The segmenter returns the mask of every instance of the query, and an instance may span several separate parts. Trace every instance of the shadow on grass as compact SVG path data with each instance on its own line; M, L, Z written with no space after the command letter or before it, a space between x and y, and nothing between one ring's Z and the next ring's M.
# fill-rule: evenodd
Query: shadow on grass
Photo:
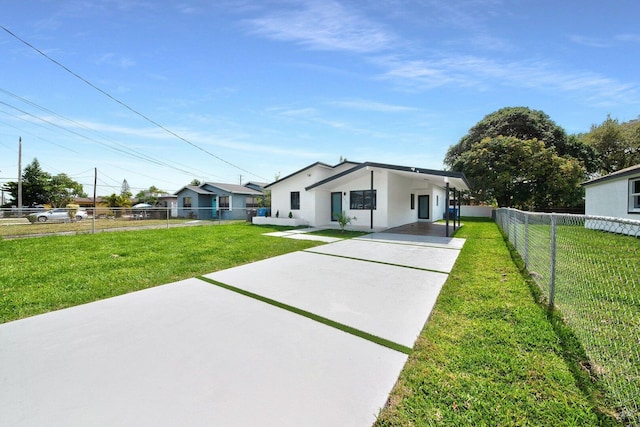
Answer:
M549 306L547 298L533 279L523 260L504 232L499 228L511 257L527 284L535 301L546 309L547 319L552 326L560 341L561 355L572 374L578 387L590 402L599 421L601 426L608 427L621 425L619 414L613 409L611 404L607 402L604 386L597 373L593 371L590 361L582 344L570 327L565 321L560 310Z

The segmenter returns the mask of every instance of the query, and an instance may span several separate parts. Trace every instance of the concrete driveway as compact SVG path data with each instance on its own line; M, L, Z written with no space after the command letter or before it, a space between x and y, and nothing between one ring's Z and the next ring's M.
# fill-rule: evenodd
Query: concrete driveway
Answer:
M206 275L134 293L0 325L0 418L5 426L77 426L98 425L121 426L249 426L370 426L375 420L406 361L409 350L424 325L463 243L460 239L418 239L383 233L325 245Z

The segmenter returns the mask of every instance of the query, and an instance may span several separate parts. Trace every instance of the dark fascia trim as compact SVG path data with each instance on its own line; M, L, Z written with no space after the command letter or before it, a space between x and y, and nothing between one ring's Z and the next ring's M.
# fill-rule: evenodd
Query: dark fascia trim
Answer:
M349 161L344 161L334 166L332 166L323 162L318 161L305 167L282 178L274 182L269 184L262 188L266 189L274 185L292 177L313 167L320 165L325 167L334 169L339 166L346 163L357 164L359 163L355 162Z
M363 168L370 167L409 172L424 174L462 179L468 188L471 188L465 176L462 172L446 171L428 169L394 165L370 162L365 162L345 171L320 181L305 188L307 191L314 188Z
M640 164L632 167L603 176L583 183L581 185L586 187L587 186L612 180L638 174L640 173Z

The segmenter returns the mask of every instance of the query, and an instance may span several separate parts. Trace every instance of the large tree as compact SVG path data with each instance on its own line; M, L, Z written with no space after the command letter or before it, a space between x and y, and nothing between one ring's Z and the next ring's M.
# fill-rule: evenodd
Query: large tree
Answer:
M25 167L22 176L22 202L23 206L31 206L49 204L55 207L61 207L72 201L77 196L87 196L83 191L83 186L63 173L53 176L42 169L36 157L32 162ZM18 200L18 182L7 182L5 188L10 194L14 201Z
M570 206L581 201L582 193L579 185L584 175L584 170L577 160L558 156L554 149L547 148L543 142L536 139L521 140L515 137L498 136L493 138L486 138L473 146L456 158L453 169L464 171L474 191L474 196L481 201L489 202L496 201L499 206L529 209L541 209L559 205Z
M49 182L48 191L48 197L49 203L54 207L63 207L72 202L73 202L76 197L86 197L86 193L83 192L83 186L65 174L61 173L52 177Z
M154 206L158 204L158 197L165 192L152 184L148 189L138 192L135 197L136 197L138 203L147 203Z
M533 110L527 107L505 107L486 116L469 130L468 134L463 136L459 142L449 148L444 161L445 165L452 167L458 157L486 138L494 138L500 136L514 137L521 140L527 140L536 139L545 143L547 148L554 148L559 156L566 157L572 157L580 161L588 172L593 172L597 167L594 150L577 138L573 137L569 138L563 129L554 122L547 114L539 110Z
M613 119L608 116L600 125L592 125L590 131L582 137L588 145L592 147L597 151L600 162L600 167L598 171L601 174L608 174L640 163L640 120L634 120L627 122L619 123L618 119Z

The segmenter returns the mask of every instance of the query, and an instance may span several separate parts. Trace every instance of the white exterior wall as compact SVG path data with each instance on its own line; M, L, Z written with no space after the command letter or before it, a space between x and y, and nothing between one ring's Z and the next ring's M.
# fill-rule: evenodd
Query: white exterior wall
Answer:
M586 196L585 203L585 214L588 215L640 220L640 214L628 214L629 190L628 177L624 177L618 180L611 180L586 186L585 191Z
M388 174L388 196L387 200L388 212L388 226L389 228L417 221L418 207L418 191L413 188L413 180L394 174ZM415 206L413 210L410 209L411 198L411 194L415 195Z
M432 187L430 201L431 205L430 222L437 221L443 219L447 203L446 198L446 190L440 187Z
M462 205L460 208L461 212L461 216L474 217L487 217L491 219L494 208L490 206L476 206Z
M371 179L370 170L366 173L359 177L352 180L345 184L336 186L329 191L317 190L313 190L318 194L317 199L319 202L316 210L318 221L317 225L330 224L331 207L330 196L331 192L342 192L342 207L347 216L358 218L350 223L351 227L362 229L371 227L371 219L370 210L354 210L350 209L350 191L367 190L371 190ZM388 195L387 186L387 177L389 175L385 172L374 171L374 188L376 192L377 205L373 215L374 220L373 225L374 228L387 228L387 208L388 204L387 199Z
M318 213L318 209L321 209L321 203L318 203L317 198L323 199L322 195L315 191L306 191L305 188L336 173L336 169L331 168L321 165L316 165L308 169L279 183L274 184L271 188L271 215L275 216L278 211L280 218L288 218L289 212L293 213L293 217L305 220L311 225L317 225ZM290 199L290 194L295 191L300 191L300 210L291 210ZM349 166L343 165L345 169L353 166ZM327 201L330 201L328 194Z

